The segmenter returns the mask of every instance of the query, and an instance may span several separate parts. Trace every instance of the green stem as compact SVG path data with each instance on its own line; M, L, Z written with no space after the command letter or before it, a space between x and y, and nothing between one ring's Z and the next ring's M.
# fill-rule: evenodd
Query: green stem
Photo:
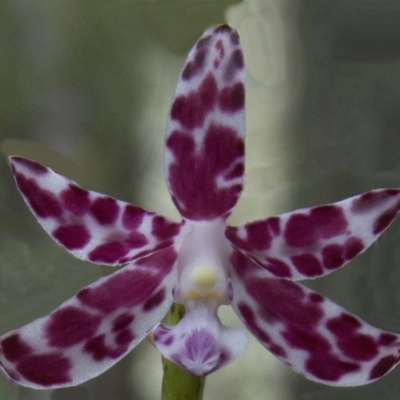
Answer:
M163 357L162 361L164 374L162 385L162 400L202 400L203 396L205 381L205 377L198 377L191 374L170 361ZM166 323L169 325L176 325L183 317L185 313L185 307L181 304L174 303L166 317Z

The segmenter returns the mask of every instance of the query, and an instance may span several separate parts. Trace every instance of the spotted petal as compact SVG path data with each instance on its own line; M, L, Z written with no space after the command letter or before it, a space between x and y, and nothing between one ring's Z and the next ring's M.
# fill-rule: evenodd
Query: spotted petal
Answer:
M400 189L377 189L333 204L304 209L249 223L239 227L228 227L225 234L235 248L246 254L269 272L271 277L294 279L314 278L325 275L343 266L371 245L389 226L395 218L400 210Z
M265 348L298 373L309 379L335 386L358 386L374 381L390 371L399 363L400 345L400 335L380 330L369 325L356 316L348 312L322 295L294 282L283 279L270 278L268 273L250 260L235 252L232 257L233 269L232 273L233 295L232 305L243 322Z
M196 376L201 376L206 375L226 365L234 360L244 352L247 346L247 338L245 333L242 329L228 328L222 325L218 318L214 309L205 303L195 304L176 326L167 326L163 324L158 325L154 331L154 337L156 346L161 353L167 358Z
M168 123L166 137L166 179L172 198L183 217L193 220L209 220L227 216L235 205L241 192L244 168L244 144L245 126L244 103L244 70L243 57L237 33L227 25L223 25L206 31L190 52L177 85Z
M170 247L158 251L84 288L54 311L47 317L39 319L0 338L0 368L4 370L9 377L21 385L39 389L74 386L95 377L108 369L137 345L164 316L173 302L172 291L176 281L176 272L173 266L176 260L176 252Z
M71 253L81 259L101 264L117 265L126 263L157 249L169 246L175 241L181 229L181 225L168 220L151 212L146 211L138 207L92 191L84 190L73 182L55 173L48 168L34 161L20 157L11 157L10 162L17 186L27 204L42 226L53 239Z

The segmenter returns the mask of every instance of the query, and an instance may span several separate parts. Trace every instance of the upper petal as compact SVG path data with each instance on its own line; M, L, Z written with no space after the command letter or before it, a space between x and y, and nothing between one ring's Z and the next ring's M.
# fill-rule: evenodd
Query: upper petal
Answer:
M240 267L236 266L232 272L233 296L232 305L243 322L261 343L265 347L283 362L308 379L335 386L356 386L366 384L380 378L400 363L400 335L375 328L318 293L294 282L283 279L270 278L266 271L248 260L242 263Z
M244 147L245 125L244 102L244 66L242 53L237 32L225 24L216 28L207 30L192 49L189 54L178 82L167 126L166 141L166 179L172 198L180 212L185 218L193 220L210 220L227 216L235 205L241 192L244 168Z
M10 158L12 171L18 188L27 204L42 226L56 242L78 258L100 264L118 265L126 263L157 249L171 245L176 239L183 225L171 221L154 213L146 211L138 207L92 191L84 190L73 182L55 173L50 169L34 161L24 158L15 156Z
M193 302L193 307L187 308L187 313L179 323L175 326L169 326L162 324L158 325L154 331L154 336L155 344L159 351L167 358L191 373L197 376L204 376L222 367L231 362L241 355L245 350L247 346L247 338L245 333L242 329L230 328L223 326L216 315L215 305L210 306L209 302Z
M270 276L298 280L296 279L313 278L325 275L341 267L365 250L388 228L400 210L400 189L378 189L331 204L294 211L278 216L252 222L239 227L227 227L226 236L233 246L251 258L260 265L270 272Z
M165 315L172 303L172 291L176 281L176 270L173 266L176 260L176 253L172 246L158 251L84 288L75 296L65 302L47 317L38 319L19 329L0 337L0 367L11 379L24 386L39 389L74 386L97 376L111 367L141 341L148 333Z

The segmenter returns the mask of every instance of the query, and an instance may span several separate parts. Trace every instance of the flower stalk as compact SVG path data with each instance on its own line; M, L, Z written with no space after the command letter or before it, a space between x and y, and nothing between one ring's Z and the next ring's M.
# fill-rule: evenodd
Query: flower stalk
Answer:
M206 376L198 377L186 371L174 363L162 356L163 371L162 392L162 400L202 400L203 396ZM166 324L171 325L175 325L185 316L185 308L183 304L174 303L171 307L166 317Z

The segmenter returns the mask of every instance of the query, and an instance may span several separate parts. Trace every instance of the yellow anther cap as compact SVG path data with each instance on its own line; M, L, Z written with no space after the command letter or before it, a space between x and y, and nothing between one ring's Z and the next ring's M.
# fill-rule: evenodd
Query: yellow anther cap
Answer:
M195 267L192 273L193 283L197 286L203 289L210 289L214 287L216 283L216 274L214 270L210 267L208 266L198 266L196 267Z

